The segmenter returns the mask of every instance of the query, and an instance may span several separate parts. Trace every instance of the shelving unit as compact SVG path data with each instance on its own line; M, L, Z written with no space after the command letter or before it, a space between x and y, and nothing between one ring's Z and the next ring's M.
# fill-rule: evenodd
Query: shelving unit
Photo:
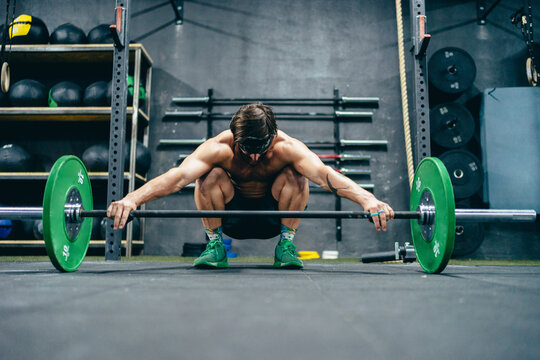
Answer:
M0 136L0 144L16 142L24 146L39 148L40 135L45 143L52 141L46 134L32 133L33 128L41 129L50 126L60 131L53 134L55 149L44 146L56 159L60 154L71 153L80 156L86 147L92 142L108 141L111 115L111 107L0 107L0 125L4 130ZM108 80L112 78L113 66L114 44L86 44L84 45L15 45L5 50L11 69L11 83L27 78L38 80L48 88L58 82L68 80L77 82L82 88L98 80ZM139 106L139 86L133 86L133 103L126 108L127 134L126 142L131 140L130 157L129 166L124 171L125 192L132 191L146 182L146 176L135 173L137 140L148 146L152 69L152 60L142 44L129 44L129 74L134 77L134 84L143 83L146 93L146 100L143 106ZM44 188L45 182L49 174L47 171L22 172L12 173L0 172L0 184L27 188L36 187ZM90 178L93 182L93 187L103 187L106 191L94 192L94 203L105 202L108 172L89 172ZM18 243L27 246L44 243L38 240L12 240L10 246L14 246ZM141 238L132 244L143 247L144 242L144 220L141 220ZM129 226L122 247L132 243L132 228ZM103 246L104 240L91 240L91 246ZM7 240L2 240L0 246L7 246ZM83 129L81 134L77 133L78 128ZM35 201L42 201L39 196ZM71 132L73 137L67 136Z

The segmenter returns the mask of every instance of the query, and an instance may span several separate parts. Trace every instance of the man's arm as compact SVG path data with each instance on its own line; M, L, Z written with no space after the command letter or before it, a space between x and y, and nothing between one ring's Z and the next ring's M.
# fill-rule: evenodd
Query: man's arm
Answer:
M219 143L214 139L210 139L201 145L177 167L170 169L165 173L153 179L138 189L128 194L121 200L111 203L107 210L107 216L114 219L114 229L123 228L127 222L130 212L139 206L150 201L155 200L181 190L185 186L199 178L216 166L226 157L228 146Z
M285 146L289 148L285 151L292 157L293 168L309 180L327 190L341 197L346 198L359 204L367 211L373 214L379 213L380 214L372 218L377 230L386 230L386 221L392 219L394 215L393 209L387 204L379 200L372 194L347 177L339 173L330 167L325 165L318 157L318 156L308 149L306 145L295 139Z

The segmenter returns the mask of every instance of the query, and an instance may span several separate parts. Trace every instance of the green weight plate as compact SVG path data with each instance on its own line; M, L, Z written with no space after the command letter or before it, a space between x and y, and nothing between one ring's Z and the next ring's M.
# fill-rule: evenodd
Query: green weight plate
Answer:
M77 190L80 196L82 205L85 210L93 210L93 201L90 181L85 167L81 160L74 156L63 156L57 160L52 168L46 185L43 203L43 234L47 253L53 264L58 270L68 272L75 271L81 264L86 254L89 244L92 228L92 218L85 218L81 223L77 234L71 239L66 226L65 206L67 201L68 194L73 193L73 189Z
M417 211L419 205L423 202L422 195L425 191L429 192L435 209L434 223L429 231L430 235L429 239L424 238L422 231L423 226L418 224L417 220L411 220L411 229L412 237L418 261L423 269L428 273L439 273L443 271L447 264L453 252L455 232L455 207L453 190L449 174L444 165L439 159L427 157L421 161L416 171L412 188L410 202L410 211Z

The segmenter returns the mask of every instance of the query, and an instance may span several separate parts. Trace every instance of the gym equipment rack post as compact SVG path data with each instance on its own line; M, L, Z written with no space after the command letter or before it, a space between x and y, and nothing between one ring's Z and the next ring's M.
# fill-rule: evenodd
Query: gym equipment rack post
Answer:
M115 39L112 80L112 93L109 152L109 162L108 166L109 172L107 198L107 205L122 198L124 193L124 184L123 180L124 168L124 152L126 133L127 84L129 61L129 8L130 0L116 0L116 24L110 27ZM113 221L107 218L107 226L105 248L105 260L120 260L121 254L121 249L122 231L113 231Z
M428 73L426 55L426 50L431 36L425 33L426 18L425 13L425 0L410 0L410 8L411 30L413 47L412 52L414 66L413 67L414 81L413 102L414 116L416 127L416 164L426 157L431 156L430 135L429 109L428 82Z

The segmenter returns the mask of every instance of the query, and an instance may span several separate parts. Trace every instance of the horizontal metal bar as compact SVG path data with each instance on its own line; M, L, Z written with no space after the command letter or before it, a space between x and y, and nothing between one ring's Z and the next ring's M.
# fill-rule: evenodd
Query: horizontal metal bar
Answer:
M389 141L385 140L342 140L344 139L340 140L340 144L343 146L387 146Z
M237 210L224 210L222 211L214 210L136 210L131 212L131 217L160 218L212 218L235 217L268 217L291 218L343 218L347 219L370 218L370 213L362 211L259 211ZM395 218L406 219L416 219L420 218L420 212L402 211L395 211ZM92 211L81 210L80 217L106 217L106 210L90 210Z
M12 219L16 220L29 219L42 219L43 209L42 207L0 207L0 219Z
M331 193L327 190L319 186L309 186L310 191L317 192ZM358 183L357 185L367 190L373 190L375 186L374 184L366 183ZM195 187L195 183L191 183L187 185L182 189L194 189Z
M334 115L338 118L361 118L372 117L374 113L371 111L342 111L336 110Z
M197 146L202 144L203 142L207 140L205 138L201 139L162 139L159 141L159 145L182 145L186 146L189 145L193 145Z
M342 146L357 146L361 147L368 146L388 146L388 140L345 140L343 139L338 142ZM305 145L316 147L333 147L337 144L332 141L305 140L307 141L302 141Z
M387 146L389 141L385 140L340 140L339 143L343 146ZM178 145L199 145L203 143L207 139L162 139L159 141L159 145L167 145L171 146ZM304 141L300 140L305 144L309 146L310 145L317 147L318 146L322 146L326 147L331 146L335 146L335 143L331 141L326 141L308 140Z
M201 118L205 115L202 110L197 110L195 111L167 111L165 112L165 116L169 117L188 118Z
M371 118L375 114L371 111L336 111L333 113L274 113L277 120L310 120L314 121L319 120L334 120L338 118L343 119L348 119ZM206 119L219 120L230 120L234 115L234 113L206 113L201 110L195 111L178 111L169 111L165 112L165 116L171 118L178 118L194 120Z
M210 217L228 217L245 216L249 217L266 216L273 216L283 218L367 218L371 216L368 212L348 211L210 211L188 210L138 210L131 213L136 217L183 217L187 218ZM535 222L537 219L537 214L535 210L529 209L522 210L510 209L455 209L456 220L462 222ZM0 219L41 219L43 214L43 207L0 207ZM402 211L395 211L395 219L421 219L421 212ZM106 210L81 210L80 217L106 217Z
M318 157L322 160L329 160L352 161L367 161L371 159L371 155L353 154L343 154L339 155L333 154L318 154ZM182 160L186 158L192 154L179 154L178 159Z
M334 154L318 154L318 157L322 160L330 160L351 161L367 161L371 159L371 155L353 154L340 154L342 155Z
M455 209L456 220L463 222L494 222L492 223L501 222L534 222L537 218L537 214L535 210L529 209L524 210L506 209Z
M198 104L204 104L209 103L210 99L211 98L207 96L205 97L174 97L172 98L172 102L177 103Z
M363 104L378 103L380 98L376 97L349 97L343 96L340 101L344 104Z
M342 169L337 169L337 171L344 175L369 175L371 174L371 170L367 169L360 169L344 168L340 168Z
M284 104L288 105L297 103L301 105L322 105L319 103L328 103L333 104L338 103L354 105L355 104L376 104L380 101L378 97L344 97L346 96L337 99L333 98L226 98L218 99L207 97L173 97L171 102L182 104L208 104L212 103L213 105L222 104L236 105L255 102L259 102L277 104L277 105Z

